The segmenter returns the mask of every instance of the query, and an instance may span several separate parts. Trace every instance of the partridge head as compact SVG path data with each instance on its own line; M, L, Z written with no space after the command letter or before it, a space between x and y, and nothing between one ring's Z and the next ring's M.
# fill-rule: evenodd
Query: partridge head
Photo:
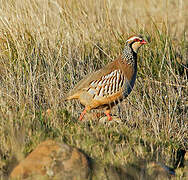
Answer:
M110 121L112 118L110 115L111 108L119 102L120 102L129 95L133 88L136 79L137 69L137 53L140 47L147 42L140 36L132 36L127 39L122 55L121 55L116 59L101 69L88 75L79 82L68 94L65 98L66 100L75 99L79 99L80 101L85 107L84 111L81 114L79 119L82 120L86 112L92 109L101 108L106 108L105 113Z

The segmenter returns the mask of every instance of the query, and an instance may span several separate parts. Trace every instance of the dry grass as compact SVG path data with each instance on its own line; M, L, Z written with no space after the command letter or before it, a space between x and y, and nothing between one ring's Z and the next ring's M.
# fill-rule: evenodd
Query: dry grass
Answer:
M123 1L107 0L103 1L97 0L84 0L80 1L72 0L21 0L0 0L0 15L0 153L1 157L0 164L0 177L7 175L16 162L15 159L20 160L34 148L38 143L47 138L55 138L81 148L92 157L100 160L104 163L123 165L128 162L132 162L136 159L143 158L149 160L163 161L168 165L173 166L173 152L180 148L187 148L188 133L188 60L188 36L186 30L188 26L188 18L187 14L188 2L181 0L141 0ZM125 125L113 124L108 128L104 125L92 121L84 123L76 122L82 107L75 102L63 103L61 100L65 93L77 83L84 75L101 67L116 57L121 52L127 37L132 34L142 34L149 43L139 53L139 72L134 90L128 98L122 103L119 114ZM45 113L48 108L53 112L48 117ZM114 107L114 113L118 115L118 110Z

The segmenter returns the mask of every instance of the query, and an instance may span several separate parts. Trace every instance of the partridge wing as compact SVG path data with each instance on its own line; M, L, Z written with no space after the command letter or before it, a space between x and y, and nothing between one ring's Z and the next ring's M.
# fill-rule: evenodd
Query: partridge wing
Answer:
M116 94L120 92L122 92L125 81L126 80L124 74L120 71L122 70L115 70L101 77L100 79L91 81L89 85L89 88L87 88L87 92L91 95L92 95L94 100L102 100L103 98L107 98Z

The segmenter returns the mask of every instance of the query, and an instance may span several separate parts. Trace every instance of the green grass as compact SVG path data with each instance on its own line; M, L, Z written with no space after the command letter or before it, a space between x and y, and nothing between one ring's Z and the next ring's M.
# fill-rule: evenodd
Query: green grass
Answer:
M29 153L42 141L49 138L65 142L81 149L91 157L105 164L112 164L118 166L133 163L139 159L151 160L163 162L173 168L175 152L179 149L186 149L188 137L188 94L187 51L188 45L186 28L187 24L186 7L188 3L184 1L162 1L158 4L156 0L148 1L99 1L77 1L73 0L67 1L31 1L9 0L1 4L0 11L0 134L0 177L2 178L9 174L16 162L21 160ZM117 107L113 108L113 113L122 117L123 125L114 123L108 127L91 118L81 122L77 120L83 108L80 104L75 101L63 103L61 98L81 79L87 74L102 67L120 54L128 36L133 34L142 34L149 43L140 50L138 62L138 77L133 91L129 97L122 103L119 115ZM49 109L53 112L49 116L45 111Z

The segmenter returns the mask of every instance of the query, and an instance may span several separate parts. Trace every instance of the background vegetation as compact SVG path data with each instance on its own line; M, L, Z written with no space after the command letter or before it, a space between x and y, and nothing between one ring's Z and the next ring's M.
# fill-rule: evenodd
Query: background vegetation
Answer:
M188 132L188 36L186 31L188 27L188 1L178 0L106 0L102 1L98 0L5 0L0 0L0 177L5 179L17 162L21 160L29 153L42 141L49 138L65 142L81 149L94 159L98 160L105 164L122 165L141 159L158 161L172 167L178 166L175 162L177 149L187 149ZM140 50L138 64L138 77L133 91L127 99L121 103L121 107L113 109L113 113L121 117L121 123L99 123L99 118L92 115L85 118L82 123L77 120L83 108L77 101L62 103L63 96L81 79L87 74L101 68L120 54L122 50L127 37L134 34L142 34L149 43ZM179 178L183 175L180 170Z

